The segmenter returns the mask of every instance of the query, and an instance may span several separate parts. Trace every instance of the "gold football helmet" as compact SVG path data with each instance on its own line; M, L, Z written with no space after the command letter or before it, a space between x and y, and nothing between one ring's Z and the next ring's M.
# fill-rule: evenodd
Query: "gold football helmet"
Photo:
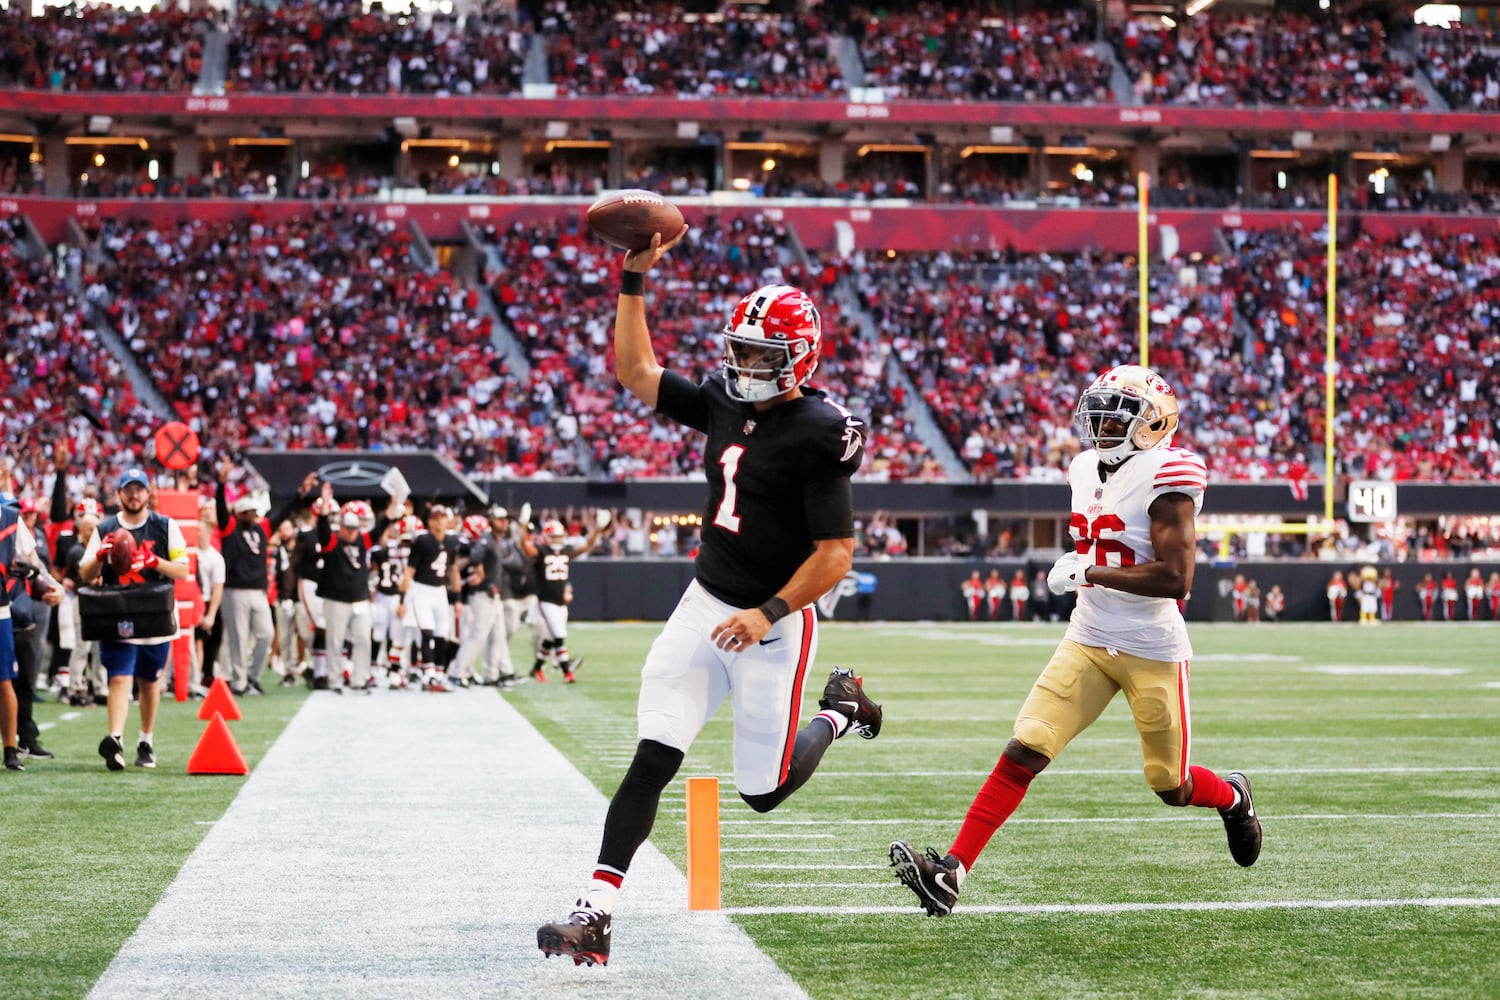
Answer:
M1117 465L1137 451L1146 451L1169 444L1178 426L1178 402L1171 387L1152 370L1138 365L1124 365L1113 368L1096 379L1083 393L1074 413L1084 442L1097 452L1100 460L1108 465Z

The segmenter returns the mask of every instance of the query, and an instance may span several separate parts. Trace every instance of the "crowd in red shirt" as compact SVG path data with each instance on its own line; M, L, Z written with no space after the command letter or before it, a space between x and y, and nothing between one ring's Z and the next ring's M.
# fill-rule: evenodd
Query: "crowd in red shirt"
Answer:
M542 16L541 29L546 38L549 75L561 96L625 94L709 97L764 96L787 97L840 97L844 86L824 23L814 15L749 14L727 4L723 14L686 16L681 4L647 2L623 11L614 5L556 4Z
M5 455L21 484L32 484L48 467L57 444L66 444L77 458L73 468L75 495L101 495L97 484L114 482L122 468L138 461L138 446L159 424L159 419L139 402L124 367L106 350L85 313L86 304L54 269L48 256L34 254L23 240L19 220L0 220L0 336L5 356L0 368L0 433L6 442ZM70 263L77 268L79 254Z
M1118 56L1142 103L1227 106L1268 104L1373 110L1390 109L1421 110L1427 101L1417 84L1413 65L1394 56L1383 27L1378 21L1346 18L1331 14L1316 18L1280 13L1274 15L1206 16L1185 19L1174 27L1151 27L1140 18L1112 26L1110 33Z

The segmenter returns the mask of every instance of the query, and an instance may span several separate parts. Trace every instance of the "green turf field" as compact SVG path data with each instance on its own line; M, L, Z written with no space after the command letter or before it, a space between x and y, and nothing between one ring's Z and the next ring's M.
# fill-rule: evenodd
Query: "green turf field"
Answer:
M40 735L42 744L57 756L53 761L25 761L27 771L20 774L0 771L0 997L34 1000L83 996L171 882L190 853L231 802L246 779L232 776L187 776L186 763L205 725L196 717L201 702L177 704L166 697L156 727L157 769L108 773L96 749L107 728L104 708L75 709L52 702L35 706L38 723L51 725ZM273 689L268 697L241 700L242 719L229 727L252 769L300 707L305 689ZM126 760L133 763L139 719L133 705L126 731Z
M839 741L810 785L770 816L755 816L732 793L727 707L690 752L684 772L724 778L724 904L756 941L815 997L1121 996L1500 997L1500 631L1482 626L1196 626L1193 691L1194 762L1251 773L1266 832L1265 854L1252 870L1232 865L1216 815L1163 807L1143 784L1134 729L1121 700L1045 774L979 863L952 918L931 920L887 873L886 847L897 836L944 850L1006 738L1016 709L1061 632L1061 626L825 625L819 667L856 666L887 713L880 739ZM188 778L182 769L202 726L193 706L166 705L158 729L159 769L109 775L95 754L104 712L38 705L45 743L60 756L0 778L0 998L79 997L87 991L242 785L243 778ZM527 684L507 697L609 795L631 756L638 666L659 625L578 625L571 645L588 659L575 686ZM232 729L253 766L302 703L300 688L241 703L248 717ZM683 857L682 782L670 786L653 840L680 865ZM560 892L572 892L588 873L561 873ZM1482 905L1412 906L1436 898L1484 901ZM631 919L629 882L615 918ZM809 682L808 714L821 690L822 676Z
M1251 774L1267 840L1259 864L1240 870L1228 857L1221 823L1213 812L1165 808L1144 785L1133 725L1122 697L1041 778L965 884L957 912L944 920L926 918L885 869L888 842L897 837L946 850L968 804L1008 737L1013 715L1061 632L1060 626L825 625L818 666L855 665L887 715L877 741L840 740L809 785L769 817L754 814L732 793L728 708L704 730L682 772L723 777L724 904L760 945L816 997L1500 996L1500 632L1481 626L1195 626L1194 763ZM579 628L574 647L589 658L577 685L525 685L512 701L606 793L611 794L631 753L637 668L657 626ZM653 839L680 866L684 854L681 781L669 788ZM1400 902L1451 897L1488 901L1480 906L1415 906ZM629 920L629 882L615 919ZM808 714L821 690L821 677L808 687ZM1193 910L1189 903L1249 905Z

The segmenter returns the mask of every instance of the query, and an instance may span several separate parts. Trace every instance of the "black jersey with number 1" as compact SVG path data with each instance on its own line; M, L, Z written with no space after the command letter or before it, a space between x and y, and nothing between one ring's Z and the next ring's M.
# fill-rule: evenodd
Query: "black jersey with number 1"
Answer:
M704 456L709 492L700 552L695 563L695 577L713 596L739 607L757 607L783 587L813 550L815 541L853 537L851 477L859 467L864 453L865 423L819 390L804 388L802 396L757 414L752 404L735 400L726 392L722 373L714 372L696 386L679 374L664 371L657 400L657 412L708 435Z

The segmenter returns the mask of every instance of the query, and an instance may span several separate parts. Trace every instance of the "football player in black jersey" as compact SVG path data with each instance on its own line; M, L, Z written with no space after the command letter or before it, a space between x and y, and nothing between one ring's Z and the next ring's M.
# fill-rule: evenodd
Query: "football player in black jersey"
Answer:
M582 543L570 547L567 543L567 530L558 519L547 519L539 536L523 536L522 553L531 560L538 600L534 612L541 626L534 650L534 663L530 676L540 682L545 682L544 665L549 662L563 670L565 683L574 683L576 671L583 658L573 658L567 648L568 604L571 600L570 568L572 560L581 558L595 549L613 520L610 513L602 508L596 515L596 527Z
M428 511L427 532L417 535L413 541L401 588L401 605L398 609L398 617L404 617L409 605L421 637L418 652L425 691L447 692L446 668L453 655L447 644L454 634L454 612L448 597L448 590L458 588L457 564L458 536L449 534L453 512L445 506L435 505Z
M772 810L809 779L831 741L852 731L871 739L880 731L881 713L851 671L835 670L829 678L818 715L799 731L803 687L818 647L814 601L842 579L851 566L854 535L850 479L862 461L864 422L807 382L817 365L821 339L821 317L807 294L786 285L765 286L742 299L726 326L724 364L697 384L657 363L646 320L643 275L688 232L686 227L666 240L657 233L649 249L626 254L613 340L620 383L655 412L708 436L704 452L709 494L695 577L648 654L642 673L636 754L609 806L597 865L571 916L537 930L542 952L572 956L575 963L604 964L609 952L611 913L627 867L652 828L663 788L672 780L694 738L727 697L733 702L735 781L741 797L758 813Z

